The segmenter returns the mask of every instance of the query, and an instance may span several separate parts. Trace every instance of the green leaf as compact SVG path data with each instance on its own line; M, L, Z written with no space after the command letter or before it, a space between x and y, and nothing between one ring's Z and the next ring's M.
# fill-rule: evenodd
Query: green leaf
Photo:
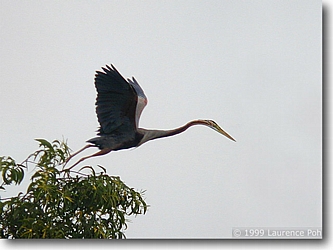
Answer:
M53 149L52 145L47 140L43 139L34 139L39 142L40 142L40 145L45 146L50 149Z
M102 167L104 166L98 165L97 166L102 169L105 174L106 172L106 168Z

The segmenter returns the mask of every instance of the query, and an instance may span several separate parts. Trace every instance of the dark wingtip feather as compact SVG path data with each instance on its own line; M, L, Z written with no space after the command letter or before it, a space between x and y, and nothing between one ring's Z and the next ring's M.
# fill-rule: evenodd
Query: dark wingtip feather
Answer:
M108 70L108 71L112 71L112 68L108 65L106 65L106 66Z
M120 74L113 64L109 64L111 65L111 67L108 65L104 66L106 67L101 67L104 72L100 71L96 71L96 75L99 74L105 74L109 73L114 72L118 73L120 76Z
M111 64L112 70L117 73L117 74L121 76L120 72L117 70L113 64Z
M102 67L102 70L105 72L99 71L100 74L104 74L104 75L108 73L109 72L106 68Z

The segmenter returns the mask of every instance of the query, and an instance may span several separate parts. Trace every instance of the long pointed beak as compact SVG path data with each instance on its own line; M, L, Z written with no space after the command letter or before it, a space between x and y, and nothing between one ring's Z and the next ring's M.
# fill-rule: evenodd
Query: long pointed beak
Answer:
M216 128L216 131L225 136L231 140L236 142L237 141L220 127L218 125Z

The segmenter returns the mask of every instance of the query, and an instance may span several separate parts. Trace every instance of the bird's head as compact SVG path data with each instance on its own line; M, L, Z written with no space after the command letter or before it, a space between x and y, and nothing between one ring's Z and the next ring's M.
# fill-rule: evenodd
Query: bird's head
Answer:
M211 120L202 120L203 124L213 129L219 133L236 142L236 140L232 137L218 125L215 121Z

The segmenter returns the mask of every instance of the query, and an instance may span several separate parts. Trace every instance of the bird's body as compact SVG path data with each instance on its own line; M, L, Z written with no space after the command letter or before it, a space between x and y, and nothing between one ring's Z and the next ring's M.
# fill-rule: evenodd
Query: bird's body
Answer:
M96 106L96 110L98 121L100 125L98 132L98 136L87 141L89 144L68 158L66 163L74 156L89 147L98 147L100 151L92 155L82 158L77 162L71 168L86 159L99 155L103 155L112 151L137 147L150 140L161 138L178 134L184 131L194 125L204 125L213 129L234 141L236 141L212 120L194 120L178 128L170 130L154 130L139 128L138 126L141 113L148 102L143 90L134 78L125 80L112 64L111 67L102 68L104 72L97 71L95 77L95 86L97 91Z
M109 149L113 151L135 147L138 145L144 136L140 133L136 133L132 136L131 136L123 134L114 134L96 137L89 140L86 142L90 143L95 146L102 150L103 149Z

